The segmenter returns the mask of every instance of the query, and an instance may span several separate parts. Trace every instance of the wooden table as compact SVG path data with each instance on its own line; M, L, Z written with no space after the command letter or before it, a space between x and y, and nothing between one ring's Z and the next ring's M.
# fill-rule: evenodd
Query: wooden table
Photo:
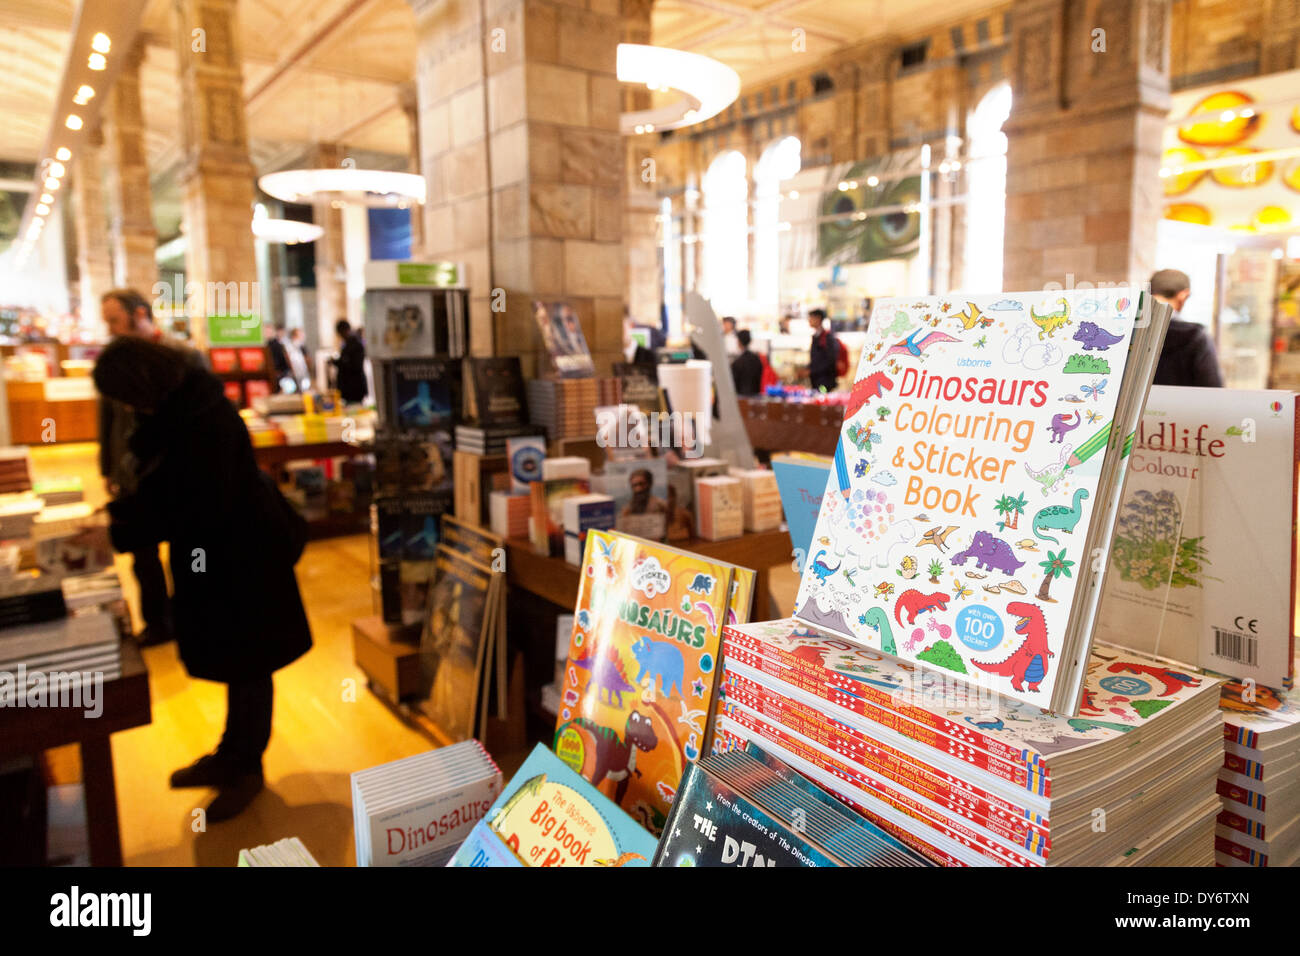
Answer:
M151 723L151 708L147 669L135 644L127 640L122 647L122 677L103 682L101 695L103 710L98 718L89 718L81 708L0 708L0 759L36 753L72 743L79 744L82 764L91 866L122 866L122 858L111 741L111 733Z
M672 546L726 562L753 569L756 573L754 606L751 613L751 620L765 620L771 617L769 605L762 603L770 600L769 575L771 567L794 560L788 531L750 533L737 538L720 541L693 539L683 542L669 542ZM507 540L507 581L513 587L522 589L571 611L577 602L580 569L563 559L534 554L528 541Z
M254 446L254 457L259 467L279 483L283 466L290 461L305 460L313 461L330 458L359 456L373 452L372 446L349 442L339 441L335 442ZM363 533L369 529L369 508L349 513L333 513L308 520L308 537L312 540Z

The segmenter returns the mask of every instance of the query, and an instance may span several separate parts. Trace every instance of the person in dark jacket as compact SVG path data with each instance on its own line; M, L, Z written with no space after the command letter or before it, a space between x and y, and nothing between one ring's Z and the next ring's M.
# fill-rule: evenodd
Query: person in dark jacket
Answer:
M275 326L267 343L267 347L275 380L275 388L278 392L285 377L293 378L293 373L291 368L287 349L284 340L285 330L283 326Z
M263 787L262 756L270 738L273 695L272 673L300 657L313 643L293 568L305 542L305 526L269 478L258 469L246 427L213 374L191 362L177 349L125 336L112 342L100 356L93 374L99 392L133 409L138 423L129 444L140 465L136 490L109 504L111 542L118 551L131 551L164 540L170 541L170 562L174 585L174 623L180 658L191 677L227 683L226 727L217 750L171 776L172 787L217 787L219 792L206 811L209 823L227 819L241 812Z
M155 542L132 552L132 568L139 587L140 611L145 626L135 638L141 647L166 643L173 639L170 601L166 578L159 555L158 547ZM104 396L99 403L99 468L110 497L116 498L129 491L134 483L134 463L128 448L128 440L135 426L134 417L130 409ZM101 298L101 314L112 337L137 336L156 341L163 337L155 325L149 302L137 290L124 288L107 291Z
M348 403L358 403L364 401L368 393L368 389L364 370L365 348L346 320L339 320L335 327L340 343L339 355L332 360L336 370L337 387L343 400Z
M809 311L809 322L813 335L810 345L809 375L811 387L815 390L822 389L833 392L837 383L837 366L839 354L839 340L826 326L826 314L823 309L817 308Z
M749 349L753 337L748 330L742 329L735 334L741 352L732 360L731 367L736 394L742 397L758 396L762 391L762 382L764 370L762 359Z
M1206 331L1200 324L1180 319L1180 314L1190 294L1190 280L1186 274L1178 270L1166 269L1154 273L1150 281L1152 295L1159 301L1169 304L1173 310L1152 384L1164 385L1210 387L1224 387L1214 345Z

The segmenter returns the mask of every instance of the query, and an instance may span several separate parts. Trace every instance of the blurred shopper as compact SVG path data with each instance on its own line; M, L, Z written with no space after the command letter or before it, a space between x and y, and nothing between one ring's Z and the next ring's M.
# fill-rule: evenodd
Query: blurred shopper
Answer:
M741 349L738 337L736 318L728 316L721 319L725 353L729 361L740 355Z
M285 339L285 327L276 325L271 331L271 335L267 342L267 346L275 379L276 392L281 390L283 380L292 376Z
M336 324L335 329L340 342L339 353L332 361L336 371L336 386L345 403L359 403L364 401L368 394L368 390L364 368L365 358L365 348L360 339L353 331L348 321L340 319Z
M1159 301L1169 304L1173 310L1154 378L1154 384L1163 385L1210 387L1224 387L1214 345L1203 326L1181 319L1181 312L1190 294L1190 280L1186 274L1178 270L1164 269L1153 274L1150 281L1152 295Z
M285 347L290 369L290 373L296 384L299 391L304 392L310 390L312 376L310 368L304 349L304 333L302 329L296 327L289 332L288 340Z
M207 809L207 822L220 822L241 812L263 787L262 758L270 737L273 695L272 673L307 652L313 642L293 569L306 540L306 525L256 464L247 430L216 377L174 348L123 335L103 350L93 374L99 392L133 411L137 424L128 444L139 465L136 489L109 504L110 525L85 534L107 536L117 550L135 553L167 539L174 587L174 624L181 660L192 677L227 683L226 729L215 752L172 774L172 787L216 787L219 793Z
M109 496L115 499L134 490L136 467L128 447L128 441L135 427L135 419L131 409L104 395L99 405L99 466ZM173 640L172 612L166 577L159 557L158 542L153 542L131 551L133 571L139 587L141 617L145 625L136 638L140 646L152 646ZM112 289L101 297L101 313L111 337L138 337L154 341L161 340L161 331L155 326L149 302L136 289Z
M761 394L763 389L764 364L761 358L749 348L753 337L748 330L741 330L736 334L740 352L731 363L731 369L737 395L741 397L751 397Z
M815 390L822 389L832 392L836 387L838 377L847 371L847 354L839 340L830 330L826 323L826 312L819 307L809 311L809 325L814 333L810 345L810 359L808 369L811 387Z

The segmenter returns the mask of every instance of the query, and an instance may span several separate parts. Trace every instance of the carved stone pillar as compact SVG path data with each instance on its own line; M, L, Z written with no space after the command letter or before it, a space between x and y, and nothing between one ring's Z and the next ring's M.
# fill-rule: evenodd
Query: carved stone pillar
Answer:
M74 202L74 228L76 241L81 315L99 317L100 296L114 286L112 256L108 239L107 219L101 169L103 140L102 133L97 129L87 136L79 150L72 171L72 186ZM144 295L151 298L151 288L140 289Z
M138 39L124 54L120 71L107 95L106 121L104 135L109 172L107 182L112 216L110 226L114 258L114 277L116 285L134 288L148 297L157 278L156 252L157 236L152 213L150 178L145 147L145 131L140 94L140 68L144 51L143 43Z

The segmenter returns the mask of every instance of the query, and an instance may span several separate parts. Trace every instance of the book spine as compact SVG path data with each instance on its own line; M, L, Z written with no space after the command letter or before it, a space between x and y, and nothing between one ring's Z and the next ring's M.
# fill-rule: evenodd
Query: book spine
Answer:
M955 756L1029 792L1044 796L1050 796L1050 780L1044 771L1026 766L1022 763L1010 763L962 740L955 740L936 729L936 724L952 725L936 718L925 724L907 719L914 713L927 713L916 708L900 706L893 710L888 703L882 708L868 700L828 685L823 681L789 669L762 655L731 645L724 645L724 665L728 657L874 722L924 745ZM892 700L884 694L885 701Z
M856 763L901 785L922 793L928 798L972 819L1001 836L1038 853L1050 846L1049 824L1028 808L1011 803L988 791L931 766L915 756L903 753L812 711L803 705L790 700L734 674L728 674L724 688L726 697L780 723Z
M1014 748L967 725L957 724L929 711L903 702L884 690L796 656L785 649L775 647L727 626L723 638L735 648L742 648L754 654L769 657L809 678L869 700L877 705L894 711L917 723L969 742L995 756L1007 761L1036 768L1034 773L1043 775L1045 786L1050 777L1050 769L1040 755L1032 751Z
M815 766L913 818L923 825L967 846L1002 865L1043 866L1043 858L1026 856L1002 846L995 841L945 815L941 815L903 793L877 784L870 787L864 787L851 780L849 772L836 760L762 720L757 720L747 714L728 714L727 718L745 729L777 744Z

